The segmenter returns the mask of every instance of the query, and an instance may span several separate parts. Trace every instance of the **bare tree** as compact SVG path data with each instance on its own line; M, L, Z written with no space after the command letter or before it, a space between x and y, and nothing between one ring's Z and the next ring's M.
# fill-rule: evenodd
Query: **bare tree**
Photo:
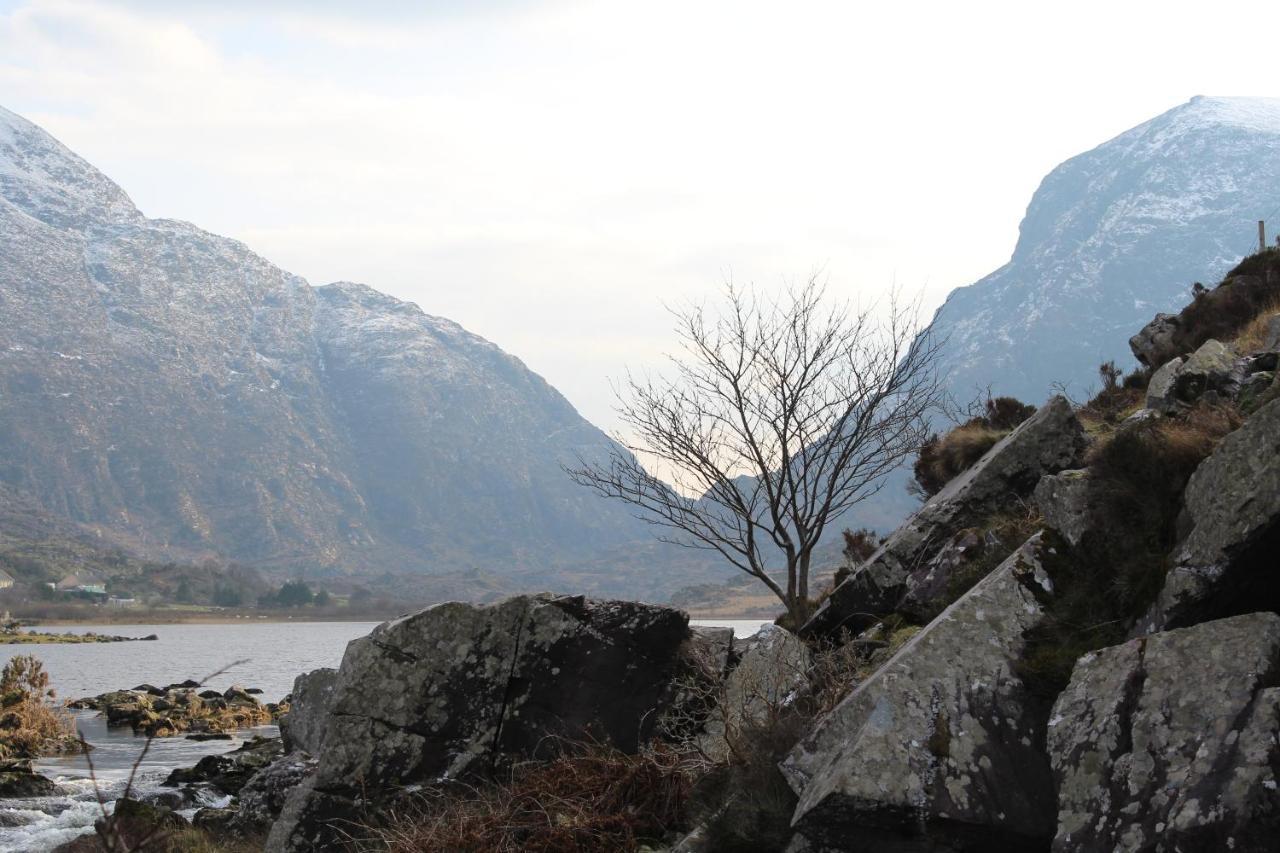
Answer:
M576 482L637 506L643 519L666 530L659 538L679 545L718 552L738 569L762 581L785 606L792 625L799 625L810 613L809 577L814 550L831 522L882 488L885 476L919 448L928 435L928 416L943 399L937 369L939 343L919 325L917 305L904 305L893 295L883 310L827 304L822 283L812 278L774 301L728 286L723 313L711 314L702 306L674 312L683 353L672 357L673 373L663 378L629 376L619 389L617 411L629 434L617 436L621 446L604 462L583 462L569 472ZM644 466L641 459L649 459L670 484Z

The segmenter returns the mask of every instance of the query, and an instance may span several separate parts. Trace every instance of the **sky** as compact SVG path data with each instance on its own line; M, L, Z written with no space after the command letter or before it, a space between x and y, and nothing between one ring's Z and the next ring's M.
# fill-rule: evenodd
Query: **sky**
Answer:
M1258 3L935 3L571 2L245 2L0 0L0 103L38 123L119 183L148 216L183 219L238 240L315 284L361 281L464 325L526 361L596 424L613 429L611 379L658 365L674 345L669 307L713 299L727 280L771 290L819 273L834 296L867 305L895 286L932 311L952 288L972 283L1009 260L1030 194L1054 165L1197 95L1272 95L1268 11Z

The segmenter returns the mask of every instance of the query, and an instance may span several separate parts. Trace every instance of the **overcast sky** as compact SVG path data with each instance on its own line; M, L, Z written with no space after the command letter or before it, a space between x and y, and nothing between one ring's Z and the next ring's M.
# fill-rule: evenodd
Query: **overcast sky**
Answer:
M934 309L952 288L977 280L1009 259L1025 205L1042 177L1056 164L1200 93L1268 95L1272 69L1271 12L1257 3L907 3L491 2L81 2L0 0L0 103L39 123L122 185L148 216L182 218L245 242L272 261L319 284L341 279L365 282L487 336L549 379L592 421L612 428L610 377L651 364L672 345L663 303L708 297L728 278L772 288L821 268L837 295L872 300L895 282Z

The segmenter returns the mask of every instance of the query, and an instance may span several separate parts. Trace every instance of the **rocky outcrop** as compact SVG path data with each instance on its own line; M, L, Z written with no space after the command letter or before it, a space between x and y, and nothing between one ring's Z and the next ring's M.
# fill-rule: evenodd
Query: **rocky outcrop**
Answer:
M1159 312L1147 325L1129 340L1129 347L1134 356L1139 362L1148 367L1160 367L1178 354L1178 349L1173 338L1181 325L1178 316Z
M843 629L856 633L894 610L912 588L911 578L948 539L963 528L978 523L1014 496L1030 494L1043 475L1079 466L1086 443L1084 432L1069 402L1061 396L1054 397L997 444L975 464L950 482L896 532L854 573L837 587L800 632L805 636L832 633Z
M289 712L280 718L280 730L286 751L301 750L312 755L319 755L323 741L334 690L337 682L337 670L330 668L322 668L299 676L295 680L289 699Z
M199 683L193 682L171 685L162 689L149 685L78 699L68 704L71 709L90 709L100 711L110 726L130 726L134 731L155 736L170 736L182 733L211 734L268 724L288 709L287 705L271 703L263 704L244 688L233 686L221 693L214 691L199 691Z
M261 837L269 831L272 823L278 818L289 796L314 773L317 761L304 753L295 752L283 756L252 775L237 793L235 814L226 821L226 832L244 837Z
M1255 412L1239 429L1227 436L1193 474L1184 493L1185 512L1192 529L1178 551L1155 605L1139 625L1136 633L1149 633L1259 609L1280 608L1280 581L1275 572L1275 554L1280 552L1280 400L1274 400Z
M1077 663L1070 684L1054 705L1047 741L1059 796L1056 850L1182 851L1273 850L1280 826L1280 615L1256 613L1156 634L1086 655Z
M172 771L163 784L169 786L198 784L211 786L225 795L238 795L252 777L282 756L284 750L280 739L256 737L231 752L204 756L192 768L179 768Z
M515 597L495 605L442 604L383 625L348 646L337 677L324 746L316 773L292 794L270 834L268 850L320 850L335 837L330 822L352 814L357 798L375 797L393 787L484 775L502 769L513 759L554 755L564 739L592 738L630 752L649 736L670 701L689 631L685 614L670 609L633 603L540 595Z
M1034 492L1034 502L1043 515L1046 526L1059 533L1068 544L1074 547L1080 542L1088 528L1089 473L1087 469L1074 469L1043 477Z
M747 641L740 660L725 680L719 701L706 723L705 732L699 740L699 746L713 761L725 760L737 748L742 748L741 738L753 738L752 729L766 725L785 708L793 696L807 684L811 657L809 647L792 633L777 625L766 625Z
M1038 534L952 605L829 713L780 765L799 798L793 824L808 841L846 851L917 850L1027 850L1047 843L1054 830L1054 801L1048 763L1042 751L1044 707L1025 690L1014 669L1025 646L1025 635L1045 617L1043 601L1052 595L1053 585L1043 565L1045 549L1053 550Z
M0 798L22 798L51 796L59 792L59 787L50 779L38 773L33 769L31 759L7 759L0 761Z

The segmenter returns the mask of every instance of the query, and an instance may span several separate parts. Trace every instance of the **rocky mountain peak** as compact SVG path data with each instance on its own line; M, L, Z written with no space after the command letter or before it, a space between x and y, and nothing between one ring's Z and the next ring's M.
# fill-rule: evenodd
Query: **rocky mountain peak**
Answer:
M0 106L0 194L30 216L55 227L82 227L92 221L131 222L140 219L141 215L124 191L100 172L40 128Z

